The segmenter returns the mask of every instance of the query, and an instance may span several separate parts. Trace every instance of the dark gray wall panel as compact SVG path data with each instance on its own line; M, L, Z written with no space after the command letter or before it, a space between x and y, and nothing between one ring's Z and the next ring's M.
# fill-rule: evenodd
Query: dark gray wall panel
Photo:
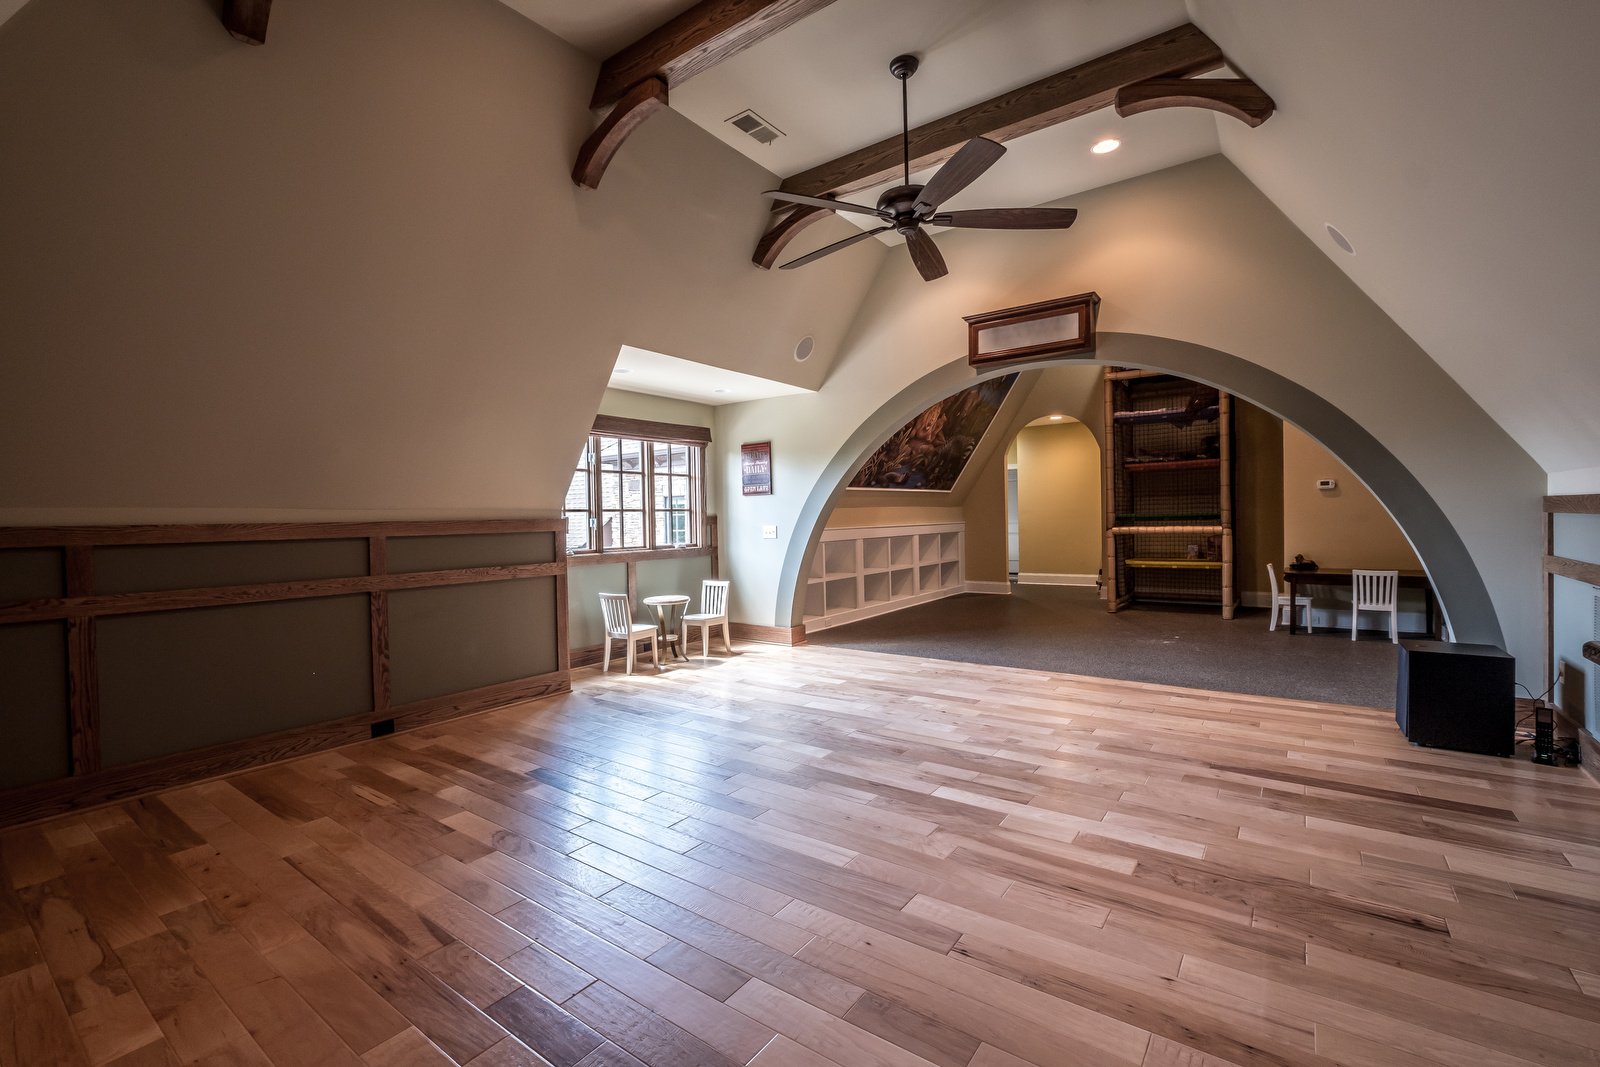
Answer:
M142 545L101 547L93 551L96 593L139 592L359 576L367 574L368 548L366 539Z
M400 591L389 594L392 703L397 705L550 672L558 668L556 628L556 579L549 577Z
M0 601L23 600L64 596L64 552L57 548L27 548L23 549L0 549Z
M99 620L97 638L100 667L102 757L107 767L371 711L370 624L366 594L145 615L113 616Z
M65 777L70 773L70 718L66 660L66 624L60 621L0 626L0 788Z
M481 534L388 538L387 543L388 570L393 573L400 573L490 566L546 563L555 560L555 532L530 532L509 534Z

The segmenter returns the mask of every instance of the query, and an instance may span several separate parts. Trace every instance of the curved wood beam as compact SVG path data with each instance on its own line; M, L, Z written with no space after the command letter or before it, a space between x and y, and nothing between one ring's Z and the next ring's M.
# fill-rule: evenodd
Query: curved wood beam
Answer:
M651 77L635 85L626 93L580 148L572 173L573 183L592 189L597 188L615 153L628 136L648 117L668 104L667 82L659 77Z
M782 217L770 227L758 243L752 261L764 270L770 270L787 245L802 231L820 219L832 215L832 210L803 204Z
M1207 109L1235 118L1253 128L1261 125L1275 112L1275 104L1271 97L1255 83L1247 79L1203 79L1157 78L1121 87L1116 93L1114 107L1118 115L1123 117L1166 108L1191 107Z
M234 38L248 44L259 45L265 43L272 0L223 0L222 19L225 27Z

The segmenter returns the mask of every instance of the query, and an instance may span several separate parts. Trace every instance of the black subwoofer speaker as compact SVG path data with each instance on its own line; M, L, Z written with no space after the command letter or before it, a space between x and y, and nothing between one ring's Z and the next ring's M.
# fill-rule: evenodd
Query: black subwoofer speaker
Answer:
M1514 658L1498 647L1427 640L1401 640L1395 720L1408 739L1417 745L1499 756L1513 755L1515 729Z

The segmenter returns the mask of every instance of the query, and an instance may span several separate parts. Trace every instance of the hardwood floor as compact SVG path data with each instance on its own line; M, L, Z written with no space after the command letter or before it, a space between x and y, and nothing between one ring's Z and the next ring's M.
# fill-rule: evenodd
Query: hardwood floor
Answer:
M1580 772L1408 747L1387 713L829 649L748 646L740 657L630 677L581 672L575 693L0 834L0 1065L272 1064L845 1067L944 1067L1600 1064L1600 793Z

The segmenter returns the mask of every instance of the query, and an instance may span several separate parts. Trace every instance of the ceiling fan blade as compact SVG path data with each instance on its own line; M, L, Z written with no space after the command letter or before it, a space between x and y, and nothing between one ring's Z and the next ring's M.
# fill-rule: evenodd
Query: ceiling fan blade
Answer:
M1009 229L1065 229L1075 222L1078 212L1071 208L999 208L963 210L935 215L927 221L934 225L963 228Z
M944 276L948 273L948 268L935 242L919 226L908 230L905 234L907 248L917 269L925 281L931 281Z
M916 205L917 213L924 218L930 215L945 201L968 186L998 160L1007 150L1000 143L981 137L970 140L945 163L922 190Z
M772 199L806 205L822 207L830 210L860 213L885 218L891 217L888 213L877 208L824 198L791 193L780 190L770 190L761 194Z
M870 230L866 230L830 244L808 254L781 265L780 269L787 270L807 264L830 254L891 229L889 225Z

